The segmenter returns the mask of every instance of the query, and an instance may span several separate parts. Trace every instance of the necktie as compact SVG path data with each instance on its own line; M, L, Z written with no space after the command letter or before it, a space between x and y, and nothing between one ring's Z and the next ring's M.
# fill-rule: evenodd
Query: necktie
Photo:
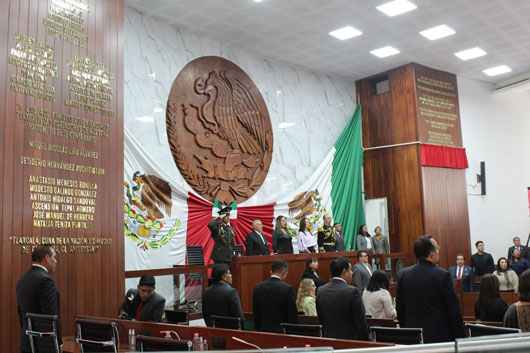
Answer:
M265 240L264 236L260 233L259 234L262 241L264 245L265 243L266 245Z
M461 272L462 268L460 266L458 272L458 277L456 278L461 279Z

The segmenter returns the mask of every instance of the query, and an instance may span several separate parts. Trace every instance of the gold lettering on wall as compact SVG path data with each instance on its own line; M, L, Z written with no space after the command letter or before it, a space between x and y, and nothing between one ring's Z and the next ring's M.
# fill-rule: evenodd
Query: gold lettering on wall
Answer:
M114 74L110 73L106 65L95 60L90 59L86 57L75 56L75 60L68 61L68 66L70 66L70 74L68 77L70 97L64 101L65 105L70 107L111 117L115 117L115 111L104 108L112 100L113 94L113 90L111 86L111 82L114 78Z
M12 245L20 247L22 253L30 253L34 248L40 244L50 244L56 253L85 253L89 254L98 253L103 246L108 246L112 245L112 238L98 237L46 237L24 236L12 236L8 238Z
M94 216L96 209L96 205L97 191L98 187L96 183L70 179L47 177L36 175L30 175L28 179L31 205L33 216L33 226L39 228L59 228L82 229L92 229L94 224Z
M85 15L88 14L90 9L86 0L52 0L48 7L47 17L43 19L43 23L47 28L47 34L80 47L85 47L88 41L88 35L86 34Z

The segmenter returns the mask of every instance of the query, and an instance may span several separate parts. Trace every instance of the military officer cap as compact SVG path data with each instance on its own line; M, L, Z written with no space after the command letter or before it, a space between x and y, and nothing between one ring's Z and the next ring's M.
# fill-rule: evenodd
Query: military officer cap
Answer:
M227 206L218 211L218 214L221 216L230 215L230 213L232 210L230 206Z

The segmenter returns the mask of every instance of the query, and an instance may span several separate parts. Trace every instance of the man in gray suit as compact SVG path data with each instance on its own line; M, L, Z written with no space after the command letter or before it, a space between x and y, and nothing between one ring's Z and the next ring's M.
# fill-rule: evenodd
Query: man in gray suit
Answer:
M369 258L366 252L362 251L358 251L357 256L359 261L354 265L353 270L353 275L354 283L361 293L365 290L368 285L370 279L372 275L372 269L369 263Z
M323 336L331 338L357 340L368 340L368 328L366 319L364 306L361 298L361 294L357 288L350 285L352 278L351 262L346 258L340 257L334 259L330 266L331 273L333 277L329 283L319 288L317 293L316 306L319 324L323 325Z

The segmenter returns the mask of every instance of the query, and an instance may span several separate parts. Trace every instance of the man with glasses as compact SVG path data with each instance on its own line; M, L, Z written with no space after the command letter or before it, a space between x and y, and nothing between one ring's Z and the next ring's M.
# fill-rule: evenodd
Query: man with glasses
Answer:
M453 341L457 338L464 337L464 326L458 298L449 272L437 266L440 258L440 248L435 240L429 235L422 235L414 243L414 252L419 263L404 269L398 274L397 295L396 299L397 317L401 328L423 328L423 337L425 343Z
M119 310L119 318L130 320L143 321L160 322L164 313L165 303L165 298L155 292L155 277L149 274L141 276L137 289L130 289L128 290L124 301Z
M364 251L358 251L357 255L358 261L353 267L353 276L354 284L360 291L361 295L368 285L373 272L373 270L369 262L368 254Z

